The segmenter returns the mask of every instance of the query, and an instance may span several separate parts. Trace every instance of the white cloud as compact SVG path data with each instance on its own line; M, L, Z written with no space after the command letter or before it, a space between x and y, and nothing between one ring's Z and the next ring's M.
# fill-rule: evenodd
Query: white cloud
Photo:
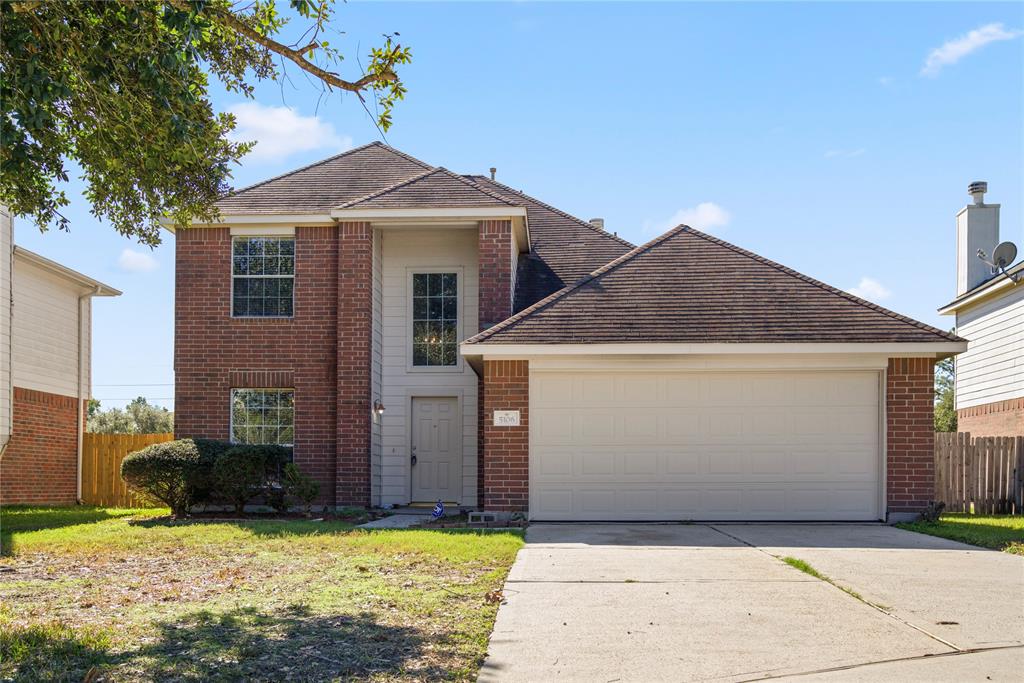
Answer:
M848 289L847 292L860 298L876 302L887 298L892 294L888 289L875 279L866 276L861 278L859 284L855 287Z
M254 141L258 143L245 159L256 161L279 161L294 153L322 149L332 152L340 152L352 147L352 137L337 134L332 124L322 120L317 116L302 116L295 108L266 106L255 102L244 102L230 106L228 111L236 116L236 127L228 137L235 142Z
M711 232L718 228L727 226L731 220L731 214L720 206L712 202L702 202L694 207L677 210L669 219L662 221L648 221L645 225L645 230L650 233L652 232L661 233L682 224L707 232Z
M888 86L893 84L895 80L894 78L887 76L882 76L877 79L878 83L883 86Z
M832 149L825 152L824 157L827 158L853 158L861 156L867 151L863 148L857 148L855 149Z
M1024 34L1021 30L1007 30L1002 23L991 23L973 30L964 35L949 41L929 53L921 70L921 76L936 77L943 67L954 64L963 58L990 43L1014 39Z
M133 250L129 248L125 248L122 252L118 260L118 264L121 269L128 272L145 272L152 271L158 268L159 264L152 254Z

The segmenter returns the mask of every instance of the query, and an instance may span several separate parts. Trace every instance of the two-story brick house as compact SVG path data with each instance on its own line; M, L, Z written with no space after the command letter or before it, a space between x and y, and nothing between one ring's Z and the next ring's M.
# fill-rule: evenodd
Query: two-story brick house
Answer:
M963 350L963 340L851 296L684 226L638 248L601 229L483 176L459 176L376 142L234 193L219 202L223 222L177 229L176 336L176 428L178 435L293 444L296 464L320 480L325 504L399 504L438 501L498 511L524 511L540 519L878 519L919 510L931 495L931 371L934 360Z

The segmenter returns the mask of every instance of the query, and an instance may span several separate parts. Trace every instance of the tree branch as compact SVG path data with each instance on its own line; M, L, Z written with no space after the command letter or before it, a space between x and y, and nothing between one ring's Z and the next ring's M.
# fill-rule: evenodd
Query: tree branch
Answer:
M212 14L234 31L273 52L295 63L298 67L320 79L325 83L343 90L358 93L370 86L396 80L397 76L390 70L380 74L368 74L355 81L347 81L307 60L302 51L296 50L263 35L246 24L229 11L210 8ZM192 10L184 0L169 0L174 7L181 11L191 12Z

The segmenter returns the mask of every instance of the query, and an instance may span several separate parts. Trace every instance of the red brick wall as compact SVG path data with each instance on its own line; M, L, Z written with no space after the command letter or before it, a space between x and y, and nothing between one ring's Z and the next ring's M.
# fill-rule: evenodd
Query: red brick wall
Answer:
M77 462L78 444L75 406L78 401L73 397L65 396L15 387L13 407L13 434L7 449L0 461L0 504L28 503L35 504L74 504L77 498Z
M1024 436L1024 397L979 405L958 410L958 432L969 432L974 436Z
M511 316L513 295L512 286L513 281L512 260L512 235L510 220L481 221L479 231L479 315L480 329L484 330Z
M491 511L525 511L528 506L529 404L529 383L528 362L524 360L507 360L489 361L485 360L483 380L484 385L483 406L483 504L485 509ZM520 427L497 427L493 425L493 414L494 410L520 410Z
M244 382L240 386L254 386L254 382L291 380L295 393L295 463L321 483L321 503L335 503L336 386L338 253L337 229L330 227L301 227L296 229L295 292L294 318L288 319L231 319L231 236L228 228L180 229L176 235L175 332L176 436L229 439L229 404L232 382Z
M891 358L888 363L887 380L887 488L888 512L918 512L934 497L934 402L934 358Z
M369 223L353 222L339 224L338 310L337 325L337 460L336 479L337 503L345 505L370 505L370 420L372 317L372 229Z

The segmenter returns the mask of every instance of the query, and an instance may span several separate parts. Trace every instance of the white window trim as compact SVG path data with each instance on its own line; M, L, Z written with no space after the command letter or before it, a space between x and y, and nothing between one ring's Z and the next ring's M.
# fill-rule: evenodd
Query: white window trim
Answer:
M252 444L255 445L277 445L289 448L294 448L295 422L295 389L292 387L231 387L229 395L229 429L228 442L233 444L248 445L234 440L234 412L233 408L235 397L235 392L241 391L282 392L291 392L293 401L293 416L292 420L293 442L286 444Z
M228 304L230 318L241 320L289 320L294 319L296 298L295 293L297 278L296 274L298 261L294 234L290 235L281 235L261 233L261 234L232 235L230 252L229 273L231 280ZM293 282L292 293L292 315L286 316L268 316L234 315L234 286L236 278L274 278L278 279L291 278ZM236 239L250 239L259 237L280 240L291 239L293 243L293 273L289 275L235 275L234 270L234 244Z
M465 281L464 270L463 266L443 266L429 267L411 266L406 268L406 337L405 341L406 371L412 373L461 373L464 369L464 360L459 350L459 345L464 336L465 304L464 287ZM422 366L414 365L413 342L413 276L417 274L433 274L436 273L453 273L457 275L457 319L456 336L456 364L449 366Z

